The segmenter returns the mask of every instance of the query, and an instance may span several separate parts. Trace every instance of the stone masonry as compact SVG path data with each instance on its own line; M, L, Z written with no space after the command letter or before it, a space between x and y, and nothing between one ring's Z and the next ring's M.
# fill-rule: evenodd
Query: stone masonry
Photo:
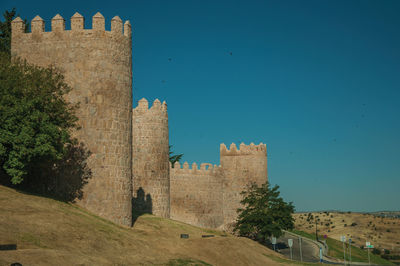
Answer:
M259 145L255 145L252 143L248 146L242 143L238 150L235 144L230 144L230 150L228 150L224 144L220 144L220 161L223 172L224 179L223 192L223 199L224 225L227 226L235 222L237 215L236 210L241 207L240 202L242 198L240 194L250 182L254 182L260 185L267 181L267 166L266 145L261 143Z
M222 143L220 147L220 166L202 163L199 171L196 163L192 163L192 169L189 169L189 165L186 161L180 169L180 164L176 164L175 167L170 169L171 189L171 218L177 220L198 226L212 228L225 229L229 230L236 219L237 215L236 210L240 207L240 202L242 198L241 193L250 183L254 182L260 185L267 181L267 168L266 145L261 143L257 145L252 144L248 145L241 143L239 151L235 144L231 144L229 149Z
M60 15L56 15L51 21L51 32L44 32L45 22L41 17L37 16L31 21L31 33L24 33L24 23L19 17L12 22L12 55L21 57L31 63L41 66L53 65L62 71L67 82L73 89L67 97L70 102L80 102L80 107L77 114L81 128L76 133L77 138L84 143L92 154L87 162L92 172L92 177L84 188L84 197L78 204L99 215L117 223L130 226L132 222L131 208L131 152L132 72L131 26L128 20L124 25L120 17L114 17L111 22L111 31L105 31L105 19L99 12L93 16L92 29L84 29L84 19L80 14L76 13L71 19L71 30L65 30L65 21Z
M58 14L51 21L51 31L45 33L45 21L37 15L31 22L31 33L24 33L24 23L20 17L13 20L11 48L12 56L25 59L30 63L45 67L52 65L61 71L72 90L66 97L72 103L81 103L77 114L81 128L73 134L92 152L87 161L93 175L83 189L83 198L77 203L98 215L122 225L131 226L134 218L143 213L148 212L158 216L173 219L202 227L227 229L237 218L236 209L240 207L241 193L250 182L263 183L267 181L267 167L266 144L241 144L239 150L233 143L228 150L223 143L220 148L220 166L203 163L199 168L195 162L190 170L187 162L183 164L183 169L178 162L173 169L169 163L169 139L167 105L156 99L150 109L146 99L139 100L137 108L132 109L132 53L131 26L128 20L124 24L118 15L111 20L111 31L105 31L105 19L99 12L92 17L92 29L84 29L84 19L78 12L71 17L71 30L65 30L65 20Z
M223 181L221 168L210 164L202 163L199 170L195 162L190 170L189 165L186 161L181 169L180 163L175 163L174 168L170 168L171 192L171 219L177 220L198 226L212 228L217 228L221 226L224 220L223 215Z
M134 211L143 212L149 212L161 217L169 218L170 214L170 190L169 167L169 145L168 122L167 107L165 102L161 103L157 98L149 110L147 99L143 99L138 102L138 106L133 110L132 121L132 131L133 135L132 150L132 156L133 198L137 206L133 206ZM142 194L150 195L145 199L141 199L140 190ZM152 204L148 204L150 200Z

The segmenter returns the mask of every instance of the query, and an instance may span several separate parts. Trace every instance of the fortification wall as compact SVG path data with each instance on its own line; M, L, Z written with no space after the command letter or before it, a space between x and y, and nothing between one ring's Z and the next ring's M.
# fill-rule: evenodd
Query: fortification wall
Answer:
M12 55L21 57L31 63L41 66L55 65L64 75L66 81L73 89L66 98L73 103L80 102L80 107L77 113L81 129L75 133L79 140L83 142L92 153L88 161L89 166L92 172L92 177L84 188L83 197L78 203L94 213L117 223L130 226L132 222L131 211L131 149L132 69L131 26L128 20L124 25L119 17L114 17L111 22L111 31L105 31L105 18L99 13L93 16L92 29L84 29L84 18L77 12L71 19L71 30L65 30L65 21L60 15L56 15L51 21L51 32L44 32L45 21L37 15L31 22L31 33L24 33L24 22L18 17L12 23L12 42L11 47Z
M217 228L222 225L224 221L223 216L223 195L222 191L223 187L223 178L220 166L202 163L199 170L195 162L190 170L189 165L186 161L181 169L180 163L176 163L174 168L170 168L171 210L171 219L180 221L197 226L209 228Z
M266 145L261 143L255 146L252 142L250 145L240 144L240 148L239 151L233 142L228 150L224 143L220 145L220 160L223 171L224 178L223 191L223 206L224 225L228 230L230 226L237 219L237 209L241 207L240 201L242 200L241 192L246 189L247 185L252 182L254 182L260 185L268 180L267 173L267 164Z
M167 107L165 102L161 103L157 98L149 110L147 99L143 99L138 102L138 106L133 110L132 119L132 130L133 134L132 151L132 166L133 188L132 196L133 198L133 210L134 214L146 213L152 213L157 216L169 218L170 214L170 187L169 164L169 144L168 121Z

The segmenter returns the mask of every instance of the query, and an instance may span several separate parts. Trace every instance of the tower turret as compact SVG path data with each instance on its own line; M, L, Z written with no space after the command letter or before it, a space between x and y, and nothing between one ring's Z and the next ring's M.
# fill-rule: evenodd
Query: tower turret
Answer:
M237 209L241 207L240 202L242 198L240 194L250 183L254 182L260 185L268 180L267 175L267 162L266 145L261 143L255 146L252 142L250 145L240 144L239 150L233 142L228 150L224 143L220 145L220 161L224 176L223 193L223 209L224 223L225 227L229 227L237 218Z
M51 32L45 32L45 21L37 15L32 21L32 33L25 33L23 21L17 17L12 23L12 38L11 49L12 55L25 59L30 63L45 67L52 65L56 66L63 74L67 83L73 88L67 96L67 100L73 103L80 102L80 107L77 113L81 130L75 131L75 136L86 145L92 154L87 161L93 175L83 189L83 198L77 202L94 213L117 223L130 226L132 222L131 209L131 121L132 99L132 55L131 32L129 21L125 23L124 32L122 23L118 17L112 20L111 31L105 31L105 18L99 13L93 16L92 29L84 29L84 18L77 12L71 19L71 30L65 30L65 19L57 14L51 21Z
M168 121L167 106L165 102L161 103L157 98L149 110L147 99L143 99L138 102L138 106L133 110L132 119L132 130L133 134L132 151L133 201L133 209L134 215L145 212L152 213L157 216L170 218L170 188L169 165L169 144Z

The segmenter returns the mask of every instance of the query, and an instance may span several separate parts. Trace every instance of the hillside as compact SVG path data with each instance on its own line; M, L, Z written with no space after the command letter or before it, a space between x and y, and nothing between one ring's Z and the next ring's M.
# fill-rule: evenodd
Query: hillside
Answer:
M190 265L211 265L270 265L289 264L280 255L257 243L245 238L239 238L216 231L202 229L182 223L149 215L139 217L133 228L123 227L100 218L88 212L73 204L68 204L47 198L21 193L9 188L0 186L0 245L17 244L17 250L4 251L0 250L0 265L8 265L13 262L19 262L23 265L152 265ZM180 239L180 233L190 234L190 239ZM202 238L202 234L215 235L215 237Z
M319 234L322 235L326 234L329 237L340 241L340 235L346 235L347 237L351 237L354 245L359 247L364 246L366 241L371 242L376 248L389 250L391 254L400 254L400 219L393 217L379 217L375 215L362 213L340 212L313 212L310 217L308 213L298 213L294 215L296 229L310 233L315 233L315 219L317 219L317 225Z

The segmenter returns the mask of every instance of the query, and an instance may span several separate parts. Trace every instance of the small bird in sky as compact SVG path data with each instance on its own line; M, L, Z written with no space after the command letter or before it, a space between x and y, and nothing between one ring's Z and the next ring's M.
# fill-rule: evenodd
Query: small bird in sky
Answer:
M232 57L232 52L230 52L229 53Z

